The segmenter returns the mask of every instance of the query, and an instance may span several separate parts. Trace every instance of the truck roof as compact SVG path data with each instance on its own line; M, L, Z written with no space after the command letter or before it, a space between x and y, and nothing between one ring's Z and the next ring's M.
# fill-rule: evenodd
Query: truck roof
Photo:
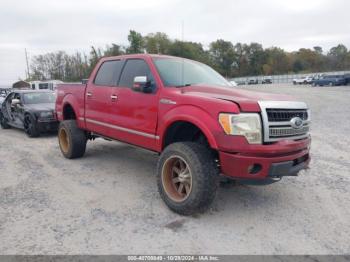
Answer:
M167 55L153 54L125 54L127 55L123 55L107 57L102 58L102 60L111 60L125 58L170 58L181 59L182 57L171 56ZM182 58L185 59L187 58Z

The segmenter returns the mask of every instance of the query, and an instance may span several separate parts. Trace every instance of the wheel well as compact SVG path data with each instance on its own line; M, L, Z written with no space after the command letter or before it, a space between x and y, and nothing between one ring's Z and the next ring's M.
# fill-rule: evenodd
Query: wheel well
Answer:
M76 119L76 115L74 111L74 110L70 104L68 104L64 106L63 113L63 119L66 120L74 120Z
M170 144L177 142L190 141L198 142L207 146L210 147L207 139L203 132L195 125L189 122L183 121L177 121L172 124L168 128L165 134L163 142L163 148L164 148Z

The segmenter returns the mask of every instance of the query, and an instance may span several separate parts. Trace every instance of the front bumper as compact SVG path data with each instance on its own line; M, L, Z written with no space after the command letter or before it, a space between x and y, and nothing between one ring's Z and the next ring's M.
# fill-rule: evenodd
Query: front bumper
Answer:
M40 132L47 132L56 131L58 130L58 126L59 122L56 120L38 120L37 123L37 127Z
M270 147L267 145L265 150L261 150L263 146L259 148L259 153L255 152L245 153L236 153L219 151L221 171L223 175L234 179L253 180L279 179L284 176L296 176L300 170L307 169L310 161L309 151L310 145L310 137L301 141L295 141L295 147L293 147L291 143L286 144L284 143L277 143L274 145L274 149L279 148L280 153L271 154ZM289 150L286 150L287 145Z

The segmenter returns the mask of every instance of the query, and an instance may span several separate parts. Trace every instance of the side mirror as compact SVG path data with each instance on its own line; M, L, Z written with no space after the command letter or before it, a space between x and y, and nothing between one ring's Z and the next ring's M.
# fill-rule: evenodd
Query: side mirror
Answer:
M132 89L137 92L150 93L152 93L153 89L152 91L151 81L147 80L147 76L136 76L134 79L133 87Z
M20 100L18 99L12 99L11 104L12 106L16 106L20 104Z

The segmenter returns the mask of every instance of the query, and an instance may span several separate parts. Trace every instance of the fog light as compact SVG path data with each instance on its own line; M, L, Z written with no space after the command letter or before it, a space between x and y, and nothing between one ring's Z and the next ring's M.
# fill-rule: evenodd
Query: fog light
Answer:
M250 165L248 168L248 173L252 175L254 175L261 171L262 167L260 164L252 164L254 165Z

